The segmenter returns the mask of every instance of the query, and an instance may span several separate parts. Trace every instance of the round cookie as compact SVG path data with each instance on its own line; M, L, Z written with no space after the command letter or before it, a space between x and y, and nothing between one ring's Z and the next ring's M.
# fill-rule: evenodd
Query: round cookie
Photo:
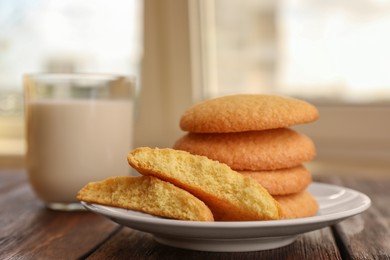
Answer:
M197 133L226 133L231 132L254 131L277 128L289 127L297 124L308 123L316 120L319 116L318 110L312 105L305 101L288 97L269 95L242 94L244 95L231 95L207 100L195 105L187 110L180 119L180 128L185 131Z
M312 175L305 167L301 165L296 167L285 169L270 171L240 171L240 173L257 181L272 195L286 195L291 194L298 193L306 189L312 180Z
M288 128L273 129L260 131L242 132L237 133L205 134L188 133L178 140L176 142L173 147L175 149L187 151L193 154L202 155L214 160L227 164L233 169L239 171L244 171L246 170L253 171L274 170L294 167L302 164L302 163L313 159L315 155L315 147L311 139L304 135Z
M298 193L289 195L281 196L273 196L279 203L281 207L283 212L282 219L288 219L299 218L310 217L316 215L318 211L319 207L317 202L313 196L307 191L305 191Z

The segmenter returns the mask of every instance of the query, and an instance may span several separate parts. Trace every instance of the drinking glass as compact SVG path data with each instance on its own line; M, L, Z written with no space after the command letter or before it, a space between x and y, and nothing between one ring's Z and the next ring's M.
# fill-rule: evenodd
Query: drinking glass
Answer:
M134 85L132 80L122 76L106 74L29 74L24 76L25 114L27 131L27 154L26 159L29 181L35 193L45 204L48 208L58 210L74 210L82 208L76 199L77 193L88 182L101 180L114 175L130 175L130 169L126 159L128 151L132 150Z

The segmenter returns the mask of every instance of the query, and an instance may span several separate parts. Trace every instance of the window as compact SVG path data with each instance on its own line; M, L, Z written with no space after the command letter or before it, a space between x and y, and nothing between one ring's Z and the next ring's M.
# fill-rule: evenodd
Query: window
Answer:
M270 93L295 96L311 101L319 108L321 117L316 123L295 127L313 138L317 147L317 159L321 160L349 162L353 164L368 163L387 165L390 157L390 80L389 74L390 62L390 1L364 0L353 1L341 0L324 1L318 0L266 0L262 1L206 0L204 1L191 1L191 22L194 74L196 79L201 79L193 85L200 85L203 89L196 100L235 93Z
M138 80L140 76L140 64L143 50L142 39L142 0L117 0L113 2L102 0L94 1L90 0L84 1L71 0L63 1L37 0L17 0L15 1L0 1L0 155L22 155L24 151L23 137L24 133L22 89L22 75L26 73L39 72L93 72L112 73L135 76Z
M203 1L202 13L206 14L208 32L206 46L214 49L208 52L215 56L209 60L215 59L216 70L215 71L216 83L206 87L205 92L208 97L235 92L275 92L312 98L324 97L368 102L390 100L390 78L387 71L390 66L390 1L365 0L353 1L342 0L322 1L292 0L274 1L270 0L258 1L246 0L242 1L226 0Z

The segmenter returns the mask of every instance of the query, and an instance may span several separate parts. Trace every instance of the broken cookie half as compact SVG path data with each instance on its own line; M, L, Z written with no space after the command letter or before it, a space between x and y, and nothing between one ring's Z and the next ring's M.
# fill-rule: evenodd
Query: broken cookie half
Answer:
M92 182L83 187L78 193L77 198L81 201L128 209L142 212L158 216L163 217L181 220L202 221L213 221L213 215L208 207L200 200L185 190L181 189L170 183L151 176L119 176L109 178L102 181Z
M193 155L188 152L176 150L168 148L161 149L155 148L142 147L136 149L128 155L128 161L130 165L143 175L156 177L163 180L171 183L189 192L201 200L209 207L213 214L216 221L241 221L264 220L273 220L282 218L282 211L279 204L259 183L252 179L244 176L233 170L225 164L209 159L205 156Z

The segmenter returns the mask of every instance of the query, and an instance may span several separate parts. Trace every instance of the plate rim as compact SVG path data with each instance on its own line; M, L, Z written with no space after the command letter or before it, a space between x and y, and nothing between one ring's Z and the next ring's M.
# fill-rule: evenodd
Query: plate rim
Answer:
M359 191L349 188L332 184L317 182L312 182L309 187L314 188L343 189L360 197L362 201L360 205L354 208L330 214L322 215L316 215L311 217L291 219L258 221L217 221L213 222L195 221L179 220L162 218L142 213L140 214L145 214L146 216L131 214L127 215L128 212L139 212L122 208L119 208L81 201L81 204L90 211L104 216L108 218L114 218L127 219L138 223L147 224L149 223L155 226L195 228L231 229L240 228L259 228L264 227L264 228L296 226L314 224L318 224L326 222L341 220L358 214L363 212L371 206L372 202L370 198L365 194Z

